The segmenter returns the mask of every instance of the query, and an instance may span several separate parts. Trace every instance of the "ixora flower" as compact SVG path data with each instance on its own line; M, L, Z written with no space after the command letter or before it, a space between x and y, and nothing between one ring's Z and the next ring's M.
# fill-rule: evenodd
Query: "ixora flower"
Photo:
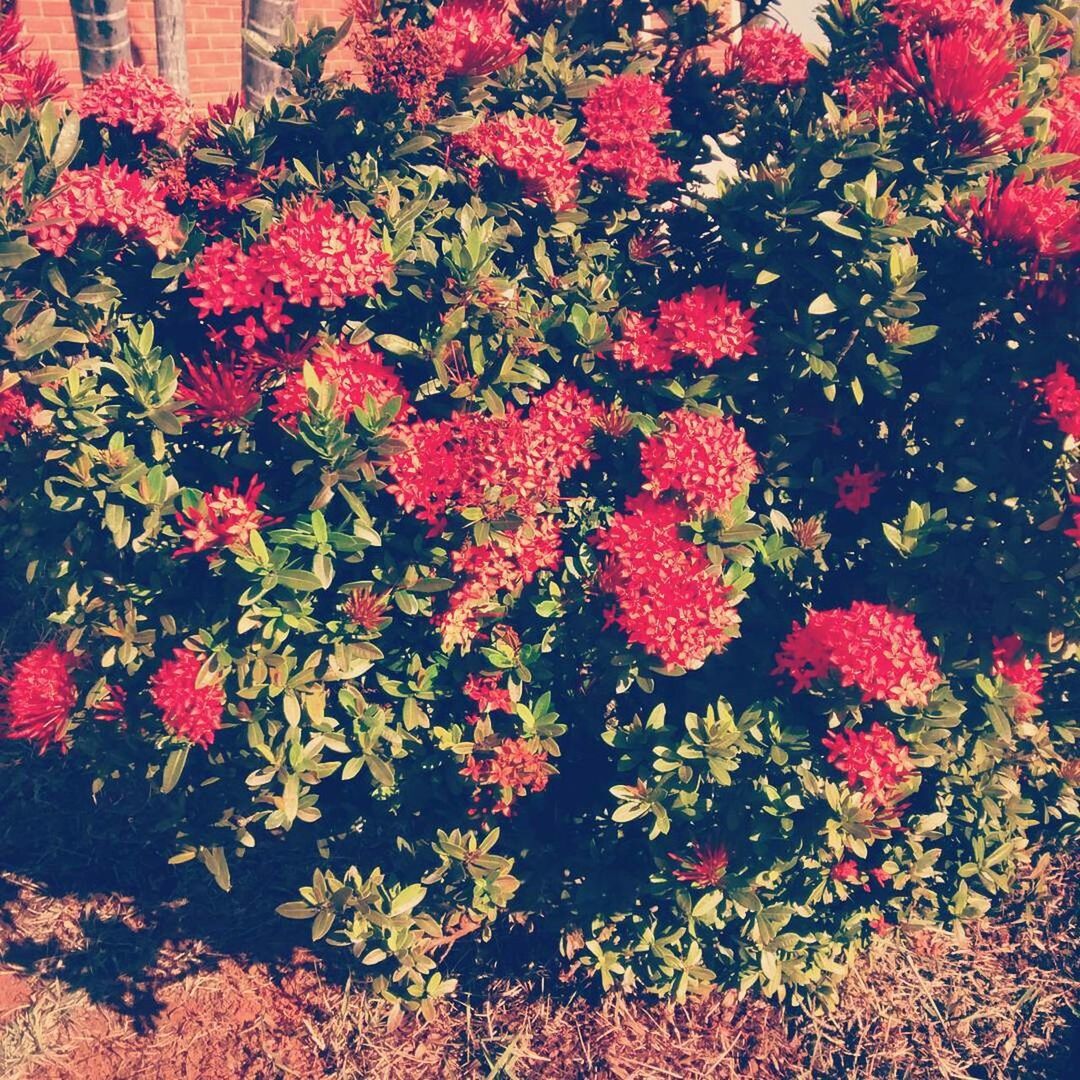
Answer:
M286 209L280 220L270 225L262 237L245 250L229 238L207 245L187 274L193 302L201 316L261 308L269 330L276 331L282 326L281 307L286 303L307 307L340 308L350 298L371 296L391 279L393 263L374 231L371 219L346 216L330 204L309 195Z
M1045 418L1053 421L1063 433L1080 441L1080 385L1064 363L1058 362L1053 373L1033 381L1037 393L1046 406Z
M149 681L150 697L161 716L163 724L176 735L204 748L211 745L222 726L222 718L226 702L225 693L219 679L201 679L205 657L186 648L176 648L171 659L164 660Z
M998 248L1008 257L1012 255L1044 257L1053 260L1080 253L1080 201L1070 198L1068 188L1054 185L1044 178L1029 182L1015 178L1003 187L996 173L987 178L985 197L971 196L967 214L970 224L968 238L985 250L989 259ZM954 210L951 215L954 220L964 222L960 212Z
M579 169L571 159L566 145L558 138L558 124L541 116L506 113L494 116L465 132L454 137L453 145L492 162L503 171L513 174L521 183L524 197L545 204L554 212L574 208L578 193Z
M926 34L940 34L963 29L980 31L990 27L1004 37L1015 22L1010 14L1011 0L888 0L884 6L884 20L898 27L903 35L921 37Z
M835 678L845 687L853 686L862 691L864 701L886 701L909 707L926 707L930 693L943 681L938 665L910 614L895 611L883 605L859 601L846 608L810 612L804 625L795 624L776 657L777 663L774 674L790 674L795 692L807 689L818 679Z
M651 373L671 371L675 356L668 334L659 329L655 320L636 312L628 311L622 316L621 337L612 344L612 355L617 362L626 364L635 369Z
M614 597L617 608L608 615L609 622L620 627L631 643L637 644L666 665L691 669L700 667L709 656L722 651L735 634L740 621L732 600L732 590L719 578L719 568L710 563L703 549L682 538L677 528L688 512L676 503L659 502L645 493L627 501L625 512L614 515L610 526L591 537L591 543L607 555L597 580L601 589Z
M26 55L28 43L22 39L22 25L19 16L11 10L0 16L0 105L9 105L19 108L32 108L62 93L66 88L66 83L60 75L55 62L43 54L29 59Z
M763 24L747 27L731 54L731 65L739 71L745 82L766 87L794 87L806 82L811 56L799 35L781 26Z
M957 30L939 37L927 38L918 49L909 44L900 51L893 65L897 91L920 99L932 120L950 128L954 148L961 152L983 153L996 149L1016 150L1031 142L1021 124L1027 110L1018 103L1019 84L1016 64L1009 54L1006 41L992 30L981 31Z
M462 693L473 701L481 712L500 711L513 714L514 706L509 690L502 685L501 675L485 675L470 673L462 688Z
M864 473L857 463L851 470L843 472L834 478L839 492L836 508L843 508L853 513L858 513L870 506L872 497L879 489L879 482L887 474L875 469Z
M74 102L80 117L92 119L108 127L128 130L137 135L148 135L175 146L180 144L195 118L192 104L166 82L146 68L124 64L106 72L83 89Z
M15 385L0 392L0 444L6 441L14 434L27 424L31 415L31 411L21 387Z
M356 409L364 410L371 401L381 410L395 397L401 399L404 413L409 411L407 391L399 376L368 343L324 342L316 346L311 354L310 365L314 374L319 380L333 385L335 393L332 409L335 416L346 421L353 416ZM288 373L284 385L275 391L270 409L276 420L286 428L296 430L299 417L308 413L311 407L308 384L304 370Z
M1043 702L1042 692L1045 678L1040 654L1026 655L1022 639L1016 634L993 639L993 674L999 676L1011 685L1015 692L1013 710L1017 721L1028 721L1038 713Z
M667 338L675 354L691 356L707 368L720 359L738 360L747 355L756 355L756 338L752 313L737 301L728 298L726 287L696 286L688 292L673 299L659 301L657 327Z
M246 426L262 403L262 395L258 388L259 372L246 358L232 354L219 360L205 353L201 361L189 361L185 364L176 396L189 402L188 410L201 424L219 431L232 430Z
M828 762L844 773L846 782L852 790L862 792L871 803L880 806L894 806L903 788L916 772L907 747L897 740L893 732L878 722L868 728L859 730L845 729L829 733L822 739Z
M669 853L668 857L678 864L672 871L672 876L678 880L703 888L714 888L721 884L726 874L729 863L729 854L723 843L692 841L688 854Z
M669 493L677 494L694 511L722 515L761 473L757 458L747 441L744 433L731 419L717 414L706 415L683 408L667 415L665 425L641 446L641 468L646 480L644 489L657 496Z
M10 675L0 681L0 735L7 739L26 740L36 744L40 753L55 745L64 750L67 729L78 702L78 691L72 673L76 665L76 657L50 642L37 646L14 664Z
M210 559L222 548L232 546L247 547L252 533L280 520L269 516L257 506L257 501L265 486L253 476L244 492L240 491L240 480L235 478L231 487L216 486L195 505L183 508L176 513L177 526L188 543L174 552L174 559L189 554L203 553Z
M384 627L389 621L386 617L386 612L389 602L389 593L376 593L369 584L352 590L341 607L346 618L368 633L373 633Z
M473 798L474 803L481 803L485 796L484 788L495 789L491 794L494 799L489 812L506 816L511 814L514 801L531 793L539 793L545 789L554 770L549 763L549 754L533 740L515 738L504 740L491 751L477 749L468 758L460 773L478 786ZM477 807L469 813L485 812L483 807Z
M581 157L581 164L622 181L628 194L634 198L645 198L651 185L660 182L677 182L680 176L677 163L665 157L652 141L653 136L668 130L670 125L670 100L648 75L624 74L606 79L592 90L582 109L585 136L593 146Z
M445 73L451 76L480 76L499 70L518 60L527 51L527 44L516 38L511 25L508 0L444 0L435 13L429 32L439 43L445 59Z
M181 222L167 210L156 182L115 162L102 163L65 172L51 194L33 205L27 224L27 233L35 247L58 256L66 254L83 228L104 228L144 241L161 258L180 249L182 241Z

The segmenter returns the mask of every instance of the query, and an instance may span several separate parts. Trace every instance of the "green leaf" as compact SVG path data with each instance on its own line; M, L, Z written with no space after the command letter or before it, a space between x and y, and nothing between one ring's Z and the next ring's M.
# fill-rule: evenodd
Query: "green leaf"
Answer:
M162 776L161 790L163 794L167 794L175 788L182 774L188 758L190 747L185 746L172 751L169 755Z

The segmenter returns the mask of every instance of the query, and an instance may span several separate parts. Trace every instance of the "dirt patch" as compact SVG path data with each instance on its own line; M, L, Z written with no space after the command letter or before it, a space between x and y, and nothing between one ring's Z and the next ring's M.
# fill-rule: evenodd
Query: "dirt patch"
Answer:
M31 980L18 974L12 973L0 972L0 1023L6 1022L11 1014L29 1005L33 992Z

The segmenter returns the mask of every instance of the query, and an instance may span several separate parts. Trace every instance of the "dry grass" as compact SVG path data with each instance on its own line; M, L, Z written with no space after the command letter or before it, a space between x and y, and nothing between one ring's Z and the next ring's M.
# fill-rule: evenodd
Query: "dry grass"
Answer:
M612 997L596 1002L539 985L495 983L483 999L466 998L450 1006L431 1023L388 1026L389 1007L328 972L322 961L302 952L284 966L221 954L197 939L159 941L142 966L116 959L115 947L148 934L147 923L131 900L111 893L81 899L44 893L29 879L4 875L12 895L0 911L7 956L23 962L0 965L0 1075L7 1080L135 1080L140 1077L228 1080L325 1076L351 1080L419 1080L425 1078L680 1080L739 1078L1029 1078L1072 1077L1070 1039L1080 977L1076 921L1078 863L1060 858L1039 860L1026 879L1027 906L1018 899L997 917L970 930L964 939L926 932L903 942L880 941L847 980L840 1007L829 1015L807 1018L762 1001L723 993L682 1008Z

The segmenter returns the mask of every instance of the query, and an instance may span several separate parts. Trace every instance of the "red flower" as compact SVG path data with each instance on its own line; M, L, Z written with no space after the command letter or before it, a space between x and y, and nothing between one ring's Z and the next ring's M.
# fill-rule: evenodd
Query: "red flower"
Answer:
M1080 386L1064 363L1058 362L1053 373L1034 381L1037 394L1046 405L1045 417L1054 421L1063 433L1080 441Z
M220 361L214 359L207 353L200 362L188 361L184 369L178 389L177 396L190 402L189 408L200 422L219 431L242 427L248 424L252 415L261 405L262 398L258 388L258 373L251 364L234 355Z
M612 346L612 355L617 362L629 364L634 369L651 372L671 371L674 360L674 354L667 334L659 330L655 320L633 311L628 311L623 314L621 336Z
M855 861L850 859L838 862L832 868L830 874L831 880L847 883L858 883L860 880L860 873L858 865Z
M608 78L591 92L582 109L585 137L596 145L581 158L581 164L621 180L632 198L646 198L650 186L657 182L677 182L679 178L678 164L664 156L651 140L653 136L667 130L670 125L670 100L648 75L626 74Z
M657 324L676 354L693 356L707 368L719 359L737 360L747 355L756 355L756 339L751 311L742 307L739 302L728 298L725 287L696 286L688 292L674 299L660 301Z
M351 591L343 606L343 612L347 619L361 627L366 632L373 633L383 628L388 621L385 616L389 601L389 594L376 594L370 585L366 585Z
M0 392L0 443L4 442L13 434L25 426L30 418L31 412L22 389L18 385L14 385Z
M916 770L906 746L898 741L891 731L879 723L875 723L867 730L842 730L828 734L821 740L828 754L827 760L845 774L846 783L853 790L863 792L869 801L880 806L891 806L896 803L900 788L915 774Z
M58 745L64 750L64 739L69 722L78 702L78 693L72 673L76 663L76 658L51 642L36 647L13 665L12 675L0 681L3 688L0 703L0 733L7 739L25 739L38 745L39 752L44 753L51 745Z
M164 725L175 734L205 748L213 743L217 731L221 730L226 698L220 681L199 681L205 658L189 649L176 648L172 658L164 661L150 680L150 697L160 712Z
M273 333L290 320L281 316L283 303L330 309L342 307L349 298L374 295L377 287L388 282L394 267L368 217L359 219L342 214L332 205L310 195L285 210L280 221L274 223L246 252L233 240L225 239L206 246L188 273L188 283L195 292L192 300L202 317L261 307L264 321Z
M1000 248L1013 255L1045 257L1054 259L1080 252L1080 202L1071 199L1066 188L1052 185L1044 178L1029 183L1015 178L1002 188L998 175L992 174L987 181L985 197L980 201L975 195L970 198L970 215L975 231L975 240L988 251Z
M515 175L521 183L524 197L543 203L555 212L573 208L578 194L579 169L571 160L566 145L558 138L558 124L541 116L506 113L493 117L453 139L454 144L476 155L489 159L502 169Z
M157 184L138 173L130 171L116 163L101 164L65 172L52 194L34 205L28 220L27 231L32 243L40 249L58 256L64 255L75 241L81 227L110 228L122 235L140 239L156 250L159 258L179 249L182 241L180 220L167 211Z
M908 43L898 54L894 67L898 90L920 98L933 121L948 127L958 148L963 152L984 153L997 149L1016 150L1031 142L1020 124L1027 110L1017 104L1019 85L1016 65L1009 55L1006 41L992 31L957 30L940 37L926 37L918 50Z
M445 0L436 11L430 30L441 43L446 60L446 74L452 76L478 76L494 72L516 61L526 52L527 44L516 39L510 21L507 0Z
M1061 78L1056 94L1046 100L1044 104L1050 112L1050 125L1051 141L1048 148L1051 153L1074 154L1074 160L1054 166L1048 172L1056 179L1080 179L1080 75L1069 75Z
M891 99L901 86L901 80L890 63L879 60L870 67L866 74L858 78L848 77L839 80L835 85L835 92L844 99L848 109L860 113L875 113L880 109L887 107Z
M779 25L751 25L743 31L742 36L732 53L732 63L741 73L743 79L749 83L764 86L791 87L800 85L807 80L810 54L797 34Z
M641 446L641 467L646 480L644 489L657 496L674 491L695 511L722 515L761 473L755 453L748 444L744 433L731 419L717 415L704 415L685 408L666 414L667 425Z
M501 686L501 675L482 675L470 673L462 689L464 694L475 702L479 710L483 712L500 711L514 715L515 707L508 689Z
M360 66L360 75L368 90L404 104L412 113L415 120L426 123L434 120L439 99L439 86L447 74L449 59L445 38L410 23L394 26L388 34L366 25L358 25L351 38L352 47Z
M243 548L248 545L252 534L280 519L269 518L257 505L257 500L264 488L254 476L249 482L247 490L241 493L239 479L234 479L232 487L216 486L197 505L184 508L176 513L177 525L189 544L174 551L174 557L203 552L210 558L218 549L235 545Z
M12 11L0 16L0 105L9 105L19 108L32 108L61 93L66 87L66 81L60 77L56 64L47 56L37 56L29 60L25 54L28 44L22 40L22 27L20 17Z
M774 674L787 673L792 677L795 693L807 688L816 680L828 677L838 678L842 687L854 686L862 691L864 701L891 701L909 707L927 705L929 693L943 680L938 667L911 615L894 611L882 605L858 601L849 608L810 612L804 625L794 624L792 632L781 646Z
M449 511L480 507L488 518L500 518L511 512L523 519L533 518L547 505L559 502L559 486L578 467L591 460L589 444L604 411L588 393L562 381L535 399L526 416L510 405L501 418L479 413L454 413L449 419L398 425L393 435L403 446L388 463L393 482L387 488L403 508L440 529Z
M875 469L864 473L857 463L852 470L839 474L835 479L838 489L837 508L845 508L854 514L869 507L872 497L879 489L878 482L887 474Z
M649 139L653 136L669 130L671 120L670 99L653 79L644 74L624 74L606 79L592 90L582 108L585 136L602 147L610 147Z
M122 64L117 68L107 71L83 89L76 99L75 106L81 117L93 119L108 127L125 128L137 135L149 135L175 146L180 144L194 120L193 106L170 85L147 68Z
M672 872L672 876L678 880L704 888L716 887L723 881L729 862L729 855L724 845L720 843L703 843L695 841L690 844L690 855L682 855L670 852L668 857L679 864Z
M370 400L381 410L395 397L401 398L404 411L408 412L407 391L395 371L383 363L379 355L366 343L335 342L318 345L312 354L311 366L318 380L331 383L335 389L333 414L344 421L350 419L356 409L365 410ZM292 430L296 430L298 417L311 411L304 371L296 371L289 375L284 385L275 392L271 410L278 422Z
M733 637L739 622L729 589L719 577L719 568L710 563L703 549L680 536L677 528L688 512L676 504L659 502L645 494L628 501L625 513L616 514L610 526L593 537L591 542L608 555L597 581L602 589L615 597L618 607L611 620L624 631L631 643L637 644L666 664L690 669L700 667L711 654L721 652Z
M515 798L541 792L545 789L554 770L548 762L548 753L541 747L534 748L533 743L525 739L506 739L492 751L479 750L470 755L460 773L480 787L492 787L500 789L490 812L509 816ZM473 800L479 801L481 795L478 790Z
M1042 658L1038 653L1028 657L1023 651L1023 640L1015 634L1002 639L995 637L993 641L993 674L999 676L1012 685L1014 692L1013 712L1017 720L1023 722L1031 720L1039 711L1043 701L1042 693L1045 677L1042 668Z
M886 0L884 16L885 21L896 25L903 36L922 36L927 33L940 34L962 29L971 30L993 29L1000 37L1006 37L1014 21L1009 12L1012 0Z

